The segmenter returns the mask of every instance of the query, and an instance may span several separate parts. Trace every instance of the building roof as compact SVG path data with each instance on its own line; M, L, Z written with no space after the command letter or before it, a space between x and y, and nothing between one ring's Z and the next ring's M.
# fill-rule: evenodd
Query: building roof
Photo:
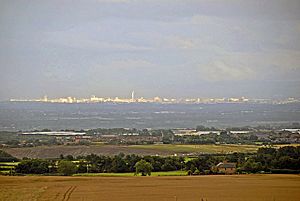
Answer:
M217 167L220 168L236 168L236 163L231 163L223 162L225 163L222 162L218 164Z

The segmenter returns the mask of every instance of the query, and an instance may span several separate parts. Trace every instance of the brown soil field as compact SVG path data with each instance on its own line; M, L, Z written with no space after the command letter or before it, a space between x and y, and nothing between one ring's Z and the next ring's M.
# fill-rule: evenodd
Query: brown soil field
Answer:
M16 200L20 201L37 200L44 201L48 200L63 201L90 201L94 200L105 201L179 201L213 201L298 201L300 198L300 175L233 175L231 176L195 176L173 177L77 177L31 176L18 177L0 176L0 201L12 201Z
M106 145L102 144L102 145L81 146L77 145L71 146L45 146L22 148L3 148L4 151L18 158L28 157L29 158L58 158L62 153L64 156L69 155L73 155L73 156L93 154L102 155L116 155L120 153L128 154L145 155L153 155L168 156L176 154L179 156L189 154L193 155L206 154L224 153L243 152L255 152L261 146L249 145L187 145L133 145L129 146L123 145ZM292 145L283 145L275 146L273 147L286 146L299 146L299 144L294 144Z
M8 148L2 149L6 152L18 158L28 157L31 158L59 158L60 154L67 155L73 155L73 156L94 154L101 155L116 155L120 153L128 154L147 155L153 155L157 154L162 155L171 155L175 152L171 151L163 150L141 149L136 149L129 146L109 145L101 145L99 146L45 146L25 148Z
M18 148L4 148L3 150L8 153L18 158L28 157L31 158L58 158L60 154L67 155L71 155L75 156L92 154L93 153L99 155L116 155L120 153L128 154L147 155L156 155L167 156L176 154L179 155L194 154L196 155L206 153L216 153L239 152L254 152L260 147L253 145L139 145L135 146L117 145L106 145L102 145L80 146L43 146L38 147Z

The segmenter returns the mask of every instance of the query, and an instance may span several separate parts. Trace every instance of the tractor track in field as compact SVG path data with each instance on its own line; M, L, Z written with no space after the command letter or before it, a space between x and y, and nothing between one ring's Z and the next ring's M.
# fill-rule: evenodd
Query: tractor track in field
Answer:
M68 201L69 200L71 195L76 188L78 186L70 186L64 194L63 197L62 201Z

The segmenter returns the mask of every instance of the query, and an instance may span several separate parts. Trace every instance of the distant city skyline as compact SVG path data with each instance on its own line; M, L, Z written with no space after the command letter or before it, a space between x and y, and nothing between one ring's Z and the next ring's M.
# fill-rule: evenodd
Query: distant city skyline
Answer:
M291 97L300 98L300 0L253 0L249 1L239 0L92 0L85 1L51 0L36 1L30 0L25 2L14 0L0 2L0 101L15 98L33 99L46 94L50 97L88 97L92 94L104 97L128 97L128 92L134 90L133 96L153 97L157 96L178 98L187 97L242 97L280 99Z
M38 102L61 103L103 103L107 102L120 103L272 103L276 104L295 103L299 103L300 99L292 97L287 98L283 99L267 99L259 98L261 99L254 98L244 97L180 97L182 98L162 97L157 96L150 98L148 97L146 98L142 96L138 97L135 96L135 91L131 91L131 96L125 97L116 96L114 97L104 97L93 95L89 97L75 97L67 96L63 97L49 98L46 94L43 98L29 99L11 99L8 101L15 102Z

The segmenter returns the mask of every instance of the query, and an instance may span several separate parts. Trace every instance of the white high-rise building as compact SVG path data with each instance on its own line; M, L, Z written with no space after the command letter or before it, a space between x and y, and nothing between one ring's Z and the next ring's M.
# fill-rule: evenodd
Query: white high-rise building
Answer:
M135 100L135 96L134 98L135 93L136 92L132 91L131 96L131 101L134 102Z

